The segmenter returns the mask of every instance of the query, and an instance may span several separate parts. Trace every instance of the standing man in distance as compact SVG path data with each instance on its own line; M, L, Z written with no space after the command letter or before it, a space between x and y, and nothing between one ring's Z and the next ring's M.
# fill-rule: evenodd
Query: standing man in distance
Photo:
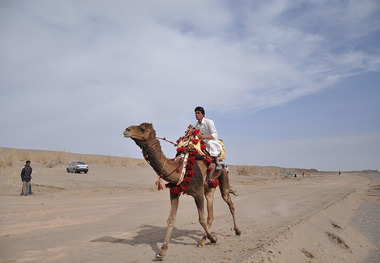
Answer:
M22 188L21 196L25 195L26 197L29 193L30 185L32 171L32 167L30 165L30 161L28 160L27 159L26 163L21 172L21 177L23 185Z
M195 108L195 115L197 122L194 127L200 130L200 132L198 136L206 143L206 149L210 155L210 156L214 158L216 163L216 170L218 170L222 169L222 168L219 162L219 158L218 157L222 150L222 146L220 142L218 140L218 134L213 121L209 119L204 118L205 114L205 111L203 107L199 106Z

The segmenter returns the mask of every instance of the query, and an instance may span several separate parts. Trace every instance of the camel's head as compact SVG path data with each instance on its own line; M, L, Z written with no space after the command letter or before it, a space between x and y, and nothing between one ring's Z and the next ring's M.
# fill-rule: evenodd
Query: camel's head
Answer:
M139 141L147 141L153 138L155 138L156 135L152 124L150 123L143 123L137 126L131 126L127 128L126 129L124 132L124 137L134 139L132 140Z

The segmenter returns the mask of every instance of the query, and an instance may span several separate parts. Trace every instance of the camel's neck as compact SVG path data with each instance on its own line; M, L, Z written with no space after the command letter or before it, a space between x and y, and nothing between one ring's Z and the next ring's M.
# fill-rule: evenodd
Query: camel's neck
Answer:
M136 143L142 150L143 155L147 162L150 164L157 174L163 175L163 179L169 182L177 183L180 175L177 170L182 161L175 161L167 159L162 151L160 144L157 138L153 138L146 141L135 141Z

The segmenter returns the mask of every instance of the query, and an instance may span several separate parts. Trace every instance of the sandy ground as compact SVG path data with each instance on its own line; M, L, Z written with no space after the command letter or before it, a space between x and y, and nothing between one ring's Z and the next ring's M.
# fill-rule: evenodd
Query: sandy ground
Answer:
M240 238L234 235L232 219L228 208L217 191L215 201L215 218L211 231L219 237L216 245L208 243L203 249L196 246L203 233L198 221L197 211L192 197L182 195L175 227L165 262L359 262L378 260L379 242L375 229L379 218L380 196L379 173L371 172L330 173L294 178L285 178L281 176L241 175L231 172L230 177L231 183L239 195L232 197L236 208L238 226L243 230ZM26 197L20 197L21 183L19 176L23 162L13 162L12 167L0 168L0 262L156 262L155 254L161 246L166 230L166 222L170 207L168 190L158 192L155 188L156 175L152 169L145 165L130 165L129 169L103 164L91 164L89 174L77 174L67 173L63 164L49 169L43 164L32 161L34 194ZM372 217L367 217L368 213L372 213Z

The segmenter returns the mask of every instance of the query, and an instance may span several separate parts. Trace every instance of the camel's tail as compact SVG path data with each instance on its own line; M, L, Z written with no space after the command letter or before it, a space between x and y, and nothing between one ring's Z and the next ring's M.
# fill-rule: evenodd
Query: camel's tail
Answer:
M234 195L237 196L238 196L236 192L238 192L234 189L230 188L229 191L229 193Z

